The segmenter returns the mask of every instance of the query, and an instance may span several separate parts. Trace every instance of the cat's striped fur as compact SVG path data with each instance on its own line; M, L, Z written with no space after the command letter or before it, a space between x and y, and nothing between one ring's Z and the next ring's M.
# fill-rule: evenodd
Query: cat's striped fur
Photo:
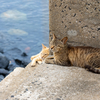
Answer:
M52 50L53 54L53 56L51 57L47 57L45 61L45 63L50 63L62 65L67 66L77 66L83 68L84 68L95 73L100 73L100 49L98 48L89 47L79 46L70 46L66 43L68 39L69 38L65 37L64 38L60 40L53 34L53 38L51 42L50 43L50 49Z

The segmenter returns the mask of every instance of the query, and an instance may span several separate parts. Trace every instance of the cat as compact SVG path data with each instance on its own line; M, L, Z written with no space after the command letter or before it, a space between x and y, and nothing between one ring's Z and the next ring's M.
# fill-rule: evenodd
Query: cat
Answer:
M42 51L38 54L31 57L32 63L31 62L31 67L34 67L38 61L39 64L41 64L45 58L49 55L49 48L45 46L42 44Z
M67 44L67 42L68 38L66 37L65 37L62 39L61 40L59 39L53 34L53 38L50 43L50 49L53 53L53 56L49 57L49 56L45 59L45 63L50 64L56 64L66 66L75 66L79 67L84 68L89 71L100 74L100 48L96 48L87 46L88 47L82 46L71 46Z

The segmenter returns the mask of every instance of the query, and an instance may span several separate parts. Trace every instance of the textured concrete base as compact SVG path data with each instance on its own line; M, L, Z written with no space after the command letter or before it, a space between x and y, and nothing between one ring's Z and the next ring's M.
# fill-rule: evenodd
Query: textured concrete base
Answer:
M30 67L30 63L25 69L19 69L19 72L18 69L13 72L4 79L0 84L0 100L99 100L100 98L100 74L96 74L89 72L84 69L76 67L65 67L56 65L52 65L46 64L38 65L35 67ZM17 75L16 73L17 71Z

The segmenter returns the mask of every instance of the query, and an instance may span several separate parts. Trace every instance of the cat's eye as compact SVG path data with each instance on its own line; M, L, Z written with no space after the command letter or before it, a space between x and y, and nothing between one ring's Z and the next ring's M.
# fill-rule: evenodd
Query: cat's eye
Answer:
M56 46L52 46L50 48L52 49Z

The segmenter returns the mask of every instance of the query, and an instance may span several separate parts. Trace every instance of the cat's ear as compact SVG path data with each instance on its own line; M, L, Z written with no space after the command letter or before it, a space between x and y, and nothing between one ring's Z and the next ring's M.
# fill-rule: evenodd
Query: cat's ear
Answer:
M48 48L42 44L42 49Z
M56 39L56 37L54 33L53 35L53 39Z
M61 39L61 43L62 41L64 45L65 45L68 39L68 37L63 37L65 38Z

